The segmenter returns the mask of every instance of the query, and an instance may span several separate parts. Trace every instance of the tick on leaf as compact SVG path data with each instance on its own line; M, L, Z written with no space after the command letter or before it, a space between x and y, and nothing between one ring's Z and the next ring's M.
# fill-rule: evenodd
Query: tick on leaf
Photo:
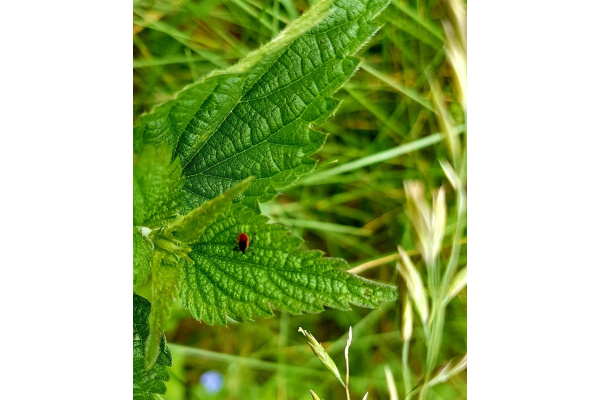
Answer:
M241 233L238 236L237 241L237 245L238 246L234 247L234 250L243 252L241 254L245 254L249 247L252 243L253 240L250 240L249 236L245 233Z

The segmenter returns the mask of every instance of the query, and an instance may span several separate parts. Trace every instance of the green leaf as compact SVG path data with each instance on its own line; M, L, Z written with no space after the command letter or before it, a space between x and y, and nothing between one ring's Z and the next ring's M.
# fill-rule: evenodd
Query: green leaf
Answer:
M171 161L172 152L169 146L164 143L157 146L148 145L144 146L139 154L134 153L133 182L133 226L156 228L162 226L175 216L181 205L181 191L185 180L181 177L182 170L179 160Z
M153 267L152 294L153 306L149 316L148 322L150 330L146 343L145 354L146 367L149 368L153 365L160 353L160 348L161 340L164 336L163 329L164 324L170 315L173 304L177 298L182 280L182 266L185 261L172 255L157 251L154 255Z
M226 324L226 316L239 320L252 319L254 315L261 317L272 316L272 307L295 314L306 312L321 312L324 306L345 310L352 304L376 309L379 301L397 299L396 287L370 281L346 272L348 265L344 260L336 258L325 258L320 251L303 251L298 249L303 239L290 235L286 227L275 224L267 224L268 217L255 214L252 210L240 204L234 204L231 209L206 230L200 241L193 245L189 255L195 264L185 263L181 299L184 306L189 309L195 318L209 323ZM253 241L245 255L235 249L237 235L241 232L247 233Z
M152 257L154 246L150 236L154 230L168 223L176 214L182 203L182 188L185 180L181 175L181 166L178 160L171 162L171 148L165 144L157 146L145 145L139 154L134 153L133 182L133 247L134 251L133 268L133 289L142 284L150 277Z
M352 55L378 30L378 25L372 21L387 5L389 0L338 0L320 2L291 24L274 40L246 57L236 65L225 70L217 71L180 92L177 98L158 107L149 114L140 117L134 129L134 149L144 144L165 142L173 146L174 156L181 160L185 177L184 194L185 209L192 209L224 192L249 176L257 177L240 200L257 211L259 201L266 201L276 194L278 188L286 186L316 167L316 160L310 158L324 143L326 135L311 128L332 116L340 101L331 97L356 71L360 61Z
M220 215L228 211L234 199L245 191L249 186L253 178L251 177L244 180L223 194L201 205L184 216L178 218L170 224L166 231L175 239L188 244L191 244L199 240L206 228L212 224Z
M145 282L149 277L151 270L152 256L153 246L149 239L142 234L138 228L133 227L133 287L134 289Z
M170 377L166 367L172 365L172 360L170 351L166 345L166 340L163 335L160 345L160 352L155 364L149 369L145 369L144 356L144 344L149 334L148 317L151 311L151 305L149 301L139 295L133 294L133 396L134 400L154 400L152 393L156 393L161 394L165 393L166 388L163 381L169 381Z
M156 247L165 254L169 254L177 259L184 259L190 262L194 262L187 255L191 250L190 245L199 240L206 228L212 224L220 215L228 211L234 199L245 191L248 187L253 178L251 176L221 195L205 203L184 215L178 215L165 226L156 230L149 230L147 239L152 245ZM173 261L174 264L179 261Z

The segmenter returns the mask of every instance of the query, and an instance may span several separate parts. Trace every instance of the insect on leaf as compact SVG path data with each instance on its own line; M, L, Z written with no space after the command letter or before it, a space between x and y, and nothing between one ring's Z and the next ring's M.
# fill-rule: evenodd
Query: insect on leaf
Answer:
M305 251L297 249L303 240L290 234L286 227L276 224L267 224L268 217L255 214L252 210L240 204L234 204L228 213L224 214L207 229L200 241L194 244L189 255L194 263L185 263L181 294L182 304L190 310L195 318L209 323L226 324L227 315L236 320L251 320L254 316L267 317L272 315L272 307L296 314L304 312L321 312L324 306L346 310L353 304L374 309L380 301L395 300L397 295L396 287L367 280L346 272L348 265L344 260L336 258L326 258L321 251ZM254 240L247 254L234 250L239 231L247 232Z

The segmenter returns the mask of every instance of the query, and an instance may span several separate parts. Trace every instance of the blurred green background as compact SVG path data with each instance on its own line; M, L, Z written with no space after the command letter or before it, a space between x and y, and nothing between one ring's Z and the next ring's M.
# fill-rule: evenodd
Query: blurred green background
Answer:
M449 257L457 216L455 195L440 165L440 160L451 160L454 166L466 172L466 135L460 135L454 144L446 133L465 125L466 101L461 92L463 87L453 74L452 54L458 49L459 61L466 38L450 35L465 23L455 16L456 3L436 0L426 1L394 0L378 18L383 27L358 55L363 61L360 71L334 96L344 100L334 117L317 128L330 134L324 148L314 156L320 160L319 171L284 189L279 197L261 207L264 213L305 239L307 248L323 250L328 256L345 258L363 277L398 284L397 244L406 249L425 278L424 267L411 236L409 222L405 212L406 198L403 186L405 179L423 181L430 200L430 191L444 185L448 210L447 233L441 255L442 265ZM168 324L167 339L173 353L173 365L165 399L310 399L309 388L326 400L346 398L344 390L315 357L297 327L309 330L323 344L344 374L344 350L349 326L353 326L354 338L350 351L350 386L353 399L361 399L367 390L371 399L390 399L383 366L390 366L400 397L404 398L402 371L401 304L384 303L378 311L356 308L348 312L329 310L322 313L297 316L278 313L276 317L243 324L230 322L228 327L211 326L195 321L178 304ZM209 72L235 64L239 58L270 40L291 21L306 11L314 1L270 0L249 0L134 1L133 120ZM467 352L466 288L449 304L438 366ZM427 346L421 326L415 322L408 362L414 382L420 381ZM466 370L429 390L428 399L466 399ZM211 394L200 382L201 375L210 370L219 371L225 381L222 390ZM458 266L466 266L466 232L464 233ZM351 161L347 171L316 175ZM413 146L389 156L385 151L407 144ZM151 299L148 286L138 292Z

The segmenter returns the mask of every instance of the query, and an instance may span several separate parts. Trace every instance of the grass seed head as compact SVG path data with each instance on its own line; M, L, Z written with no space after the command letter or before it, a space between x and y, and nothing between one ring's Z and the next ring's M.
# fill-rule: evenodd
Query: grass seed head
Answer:
M298 331L302 333L308 340L307 341L313 352L326 368L339 380L341 384L345 387L345 385L342 379L339 371L337 367L334 362L326 351L323 347L314 337L311 333L299 327Z
M427 202L424 197L424 187L422 183L417 181L408 181L404 183L407 197L407 213L415 235L415 240L417 248L421 254L427 266L431 268L434 264L436 258L441 250L446 224L446 215L445 192L442 187L433 193L433 209Z
M458 272L455 277L450 287L447 295L448 301L455 297L459 293L462 291L467 284L467 268L466 266Z
M429 314L429 310L426 292L420 276L410 258L403 248L399 246L398 249L400 255L400 259L397 266L399 272L406 283L408 292L414 303L423 323L426 324Z

